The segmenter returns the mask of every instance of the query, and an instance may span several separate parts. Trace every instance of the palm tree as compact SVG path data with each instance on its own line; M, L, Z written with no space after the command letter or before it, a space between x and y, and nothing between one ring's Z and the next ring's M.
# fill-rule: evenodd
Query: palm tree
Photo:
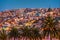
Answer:
M26 40L27 40L28 37L30 40L34 39L33 40L35 39L36 40L39 38L42 40L41 34L39 33L40 31L38 28L26 26L27 27L25 27L22 29L22 33L23 31L22 36L26 38ZM24 40L24 39L23 38L23 40Z
M5 30L3 28L0 32L0 39L3 40L7 40L7 35Z
M23 37L27 39L25 40L27 40L28 37L29 39L30 33L30 28L27 26L25 26L22 30L23 33L22 34ZM24 40L24 39L23 38L23 40Z
M57 28L59 28L55 26L59 23L54 19L50 17L52 16L48 16L44 21L42 29L43 29L43 32L44 36L50 36L50 40L52 40L52 38L57 36L58 34Z
M12 30L10 30L9 34L8 32L9 38L15 37L14 38L14 40L20 36L20 34L17 28L13 27Z
M60 40L60 28L58 28L58 36L59 40Z
M59 27L60 23L60 20L58 20L59 22L58 26L59 26L58 31L59 37L58 35L59 40L60 40L60 25Z
M60 20L58 20L55 18L58 22L58 26L57 24L58 28L57 27L58 32L58 39L60 40L60 25L59 27L60 23Z
M39 39L42 40L42 39L39 28L36 27L36 28L35 27L34 28L32 27L31 31L32 30L32 37L33 39L37 40L37 39L39 40ZM40 38L38 39L38 38Z

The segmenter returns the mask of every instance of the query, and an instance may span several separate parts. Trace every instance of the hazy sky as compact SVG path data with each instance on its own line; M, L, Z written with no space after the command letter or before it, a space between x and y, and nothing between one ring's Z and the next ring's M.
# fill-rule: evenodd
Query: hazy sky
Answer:
M21 8L50 8L48 7L55 8L60 8L60 3L59 5L60 0L0 0L0 11L8 9L12 9Z

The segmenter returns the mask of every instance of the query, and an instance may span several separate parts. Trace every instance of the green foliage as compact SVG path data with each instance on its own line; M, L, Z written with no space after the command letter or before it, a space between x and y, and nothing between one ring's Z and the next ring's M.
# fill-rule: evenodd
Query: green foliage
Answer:
M0 32L0 39L2 40L6 40L7 36L6 32L3 28Z
M43 32L44 37L45 36L49 36L49 34L52 38L57 36L58 35L58 31L56 25L59 23L55 20L50 16L49 16L44 20L44 24L42 28L44 29Z
M13 27L11 31L10 29L10 32L8 34L11 39L13 37L16 38L20 36L20 32L19 34L18 29Z

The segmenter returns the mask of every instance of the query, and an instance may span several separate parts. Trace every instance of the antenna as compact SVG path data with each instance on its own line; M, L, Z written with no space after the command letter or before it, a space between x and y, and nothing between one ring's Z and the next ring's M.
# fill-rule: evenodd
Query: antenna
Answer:
M48 0L49 2L48 6L49 4L49 8L51 8L50 1Z
M49 5L48 12L52 11L50 3L50 2L49 0L48 7Z

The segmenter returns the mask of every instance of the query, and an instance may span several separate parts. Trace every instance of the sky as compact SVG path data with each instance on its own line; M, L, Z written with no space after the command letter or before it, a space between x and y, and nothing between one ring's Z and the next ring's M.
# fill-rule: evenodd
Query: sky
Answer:
M50 8L48 7L55 8L60 8L60 3L59 5L60 0L0 0L0 11L13 9L24 8Z

